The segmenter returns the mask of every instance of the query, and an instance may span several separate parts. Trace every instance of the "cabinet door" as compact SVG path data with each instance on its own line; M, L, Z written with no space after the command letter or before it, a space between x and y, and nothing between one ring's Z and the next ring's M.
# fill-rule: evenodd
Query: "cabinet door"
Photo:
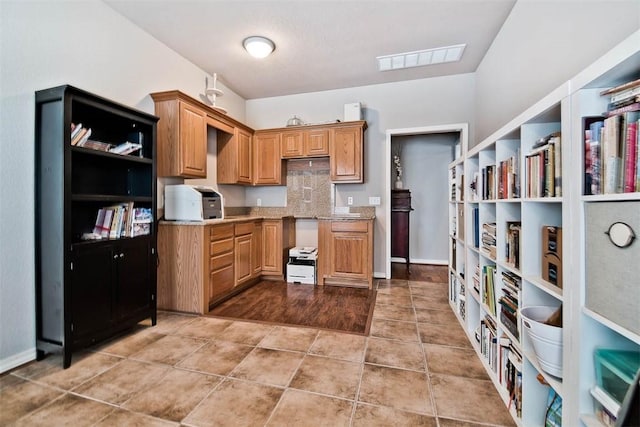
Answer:
M351 127L337 128L332 129L330 135L330 173L332 181L336 182L363 183L363 149L362 130L360 127L350 126Z
M282 274L283 255L282 250L283 245L282 240L282 222L280 221L265 220L263 223L263 242L262 265L263 274Z
M237 161L238 173L238 182L250 184L252 183L252 163L251 134L242 129L236 128L236 142L238 145L238 157Z
M263 229L262 222L258 221L254 223L254 228L252 234L252 277L256 277L260 276L262 269L262 237Z
M253 143L254 147L254 184L261 185L283 185L283 175L282 162L280 152L281 138L281 134L274 132L272 133L259 133L255 134Z
M282 158L296 158L303 157L303 131L286 131L282 133L282 145L281 154Z
M368 253L368 236L364 233L333 232L331 240L331 259L330 268L331 276L358 279L368 279L368 274L367 269L368 265L367 261Z
M117 268L116 297L114 308L116 318L121 319L129 317L135 317L140 312L149 309L152 305L152 267L151 240L145 237L139 237L124 241L115 247L114 257L117 257Z
M235 255L234 259L235 273L235 284L236 286L243 283L252 277L253 267L251 256L252 256L252 234L249 234L241 236L235 238Z
M116 255L112 245L93 244L89 245L79 245L74 247L73 267L71 281L71 316L73 341L79 338L85 338L92 334L105 330L111 325L114 266L117 262Z
M206 118L203 112L187 104L180 102L180 120L179 129L180 152L181 156L180 163L180 169L181 175L188 177L206 177L206 156L207 148L206 125Z
M310 130L305 132L304 141L304 155L309 157L320 156L329 156L329 131L322 129L318 129L316 130Z

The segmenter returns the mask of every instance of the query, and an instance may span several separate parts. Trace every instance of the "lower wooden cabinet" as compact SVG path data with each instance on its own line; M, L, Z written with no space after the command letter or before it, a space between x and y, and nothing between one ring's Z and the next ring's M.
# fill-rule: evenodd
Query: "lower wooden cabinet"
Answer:
M280 219L255 219L214 224L203 224L181 225L166 223L159 223L158 242L158 308L168 310L202 314L208 312L211 304L217 303L251 285L261 278L284 278L285 255L295 244L295 220L291 217Z
M292 218L285 218L281 219L264 219L262 224L263 232L263 239L262 246L263 250L262 261L262 276L266 279L283 280L286 276L286 265L288 257L288 250L295 246L296 237L295 232L295 220Z
M318 285L332 284L373 288L373 219L319 220L319 237L318 244L319 248L318 279Z
M209 235L210 240L209 251L209 283L208 281L209 293L206 301L208 310L208 303L232 290L235 284L234 273L234 251L235 247L234 236L234 224L226 224L224 225L211 225L205 228L209 230L208 234L205 230L205 235Z

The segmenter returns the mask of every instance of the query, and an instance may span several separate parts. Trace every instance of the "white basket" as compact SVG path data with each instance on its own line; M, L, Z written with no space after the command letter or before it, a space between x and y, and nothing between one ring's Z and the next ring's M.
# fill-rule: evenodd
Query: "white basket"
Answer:
M528 307L522 308L520 312L522 319L522 323L528 336L532 343L536 357L542 369L546 372L558 378L562 378L562 357L563 341L562 336L563 328L544 324L543 322L547 320L557 309L556 307L536 306Z

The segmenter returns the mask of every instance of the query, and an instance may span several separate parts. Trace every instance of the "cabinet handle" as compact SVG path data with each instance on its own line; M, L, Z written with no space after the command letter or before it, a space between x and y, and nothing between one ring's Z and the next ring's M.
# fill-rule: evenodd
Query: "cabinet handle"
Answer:
M119 257L122 258L124 257L124 253L120 253Z
M115 259L119 258L118 257L118 254L116 254L112 257Z

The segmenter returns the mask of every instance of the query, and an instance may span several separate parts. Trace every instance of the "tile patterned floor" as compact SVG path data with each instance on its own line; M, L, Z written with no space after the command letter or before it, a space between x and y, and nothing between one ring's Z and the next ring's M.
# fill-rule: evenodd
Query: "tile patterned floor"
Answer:
M62 370L60 357L51 356L40 362L34 362L0 376L0 425L31 426L73 425L82 426L424 426L436 427L513 426L512 420L448 305L446 283L400 280L376 281L378 295L369 337L305 328L286 327L161 312L156 328L142 325L128 335L75 355L70 369Z

